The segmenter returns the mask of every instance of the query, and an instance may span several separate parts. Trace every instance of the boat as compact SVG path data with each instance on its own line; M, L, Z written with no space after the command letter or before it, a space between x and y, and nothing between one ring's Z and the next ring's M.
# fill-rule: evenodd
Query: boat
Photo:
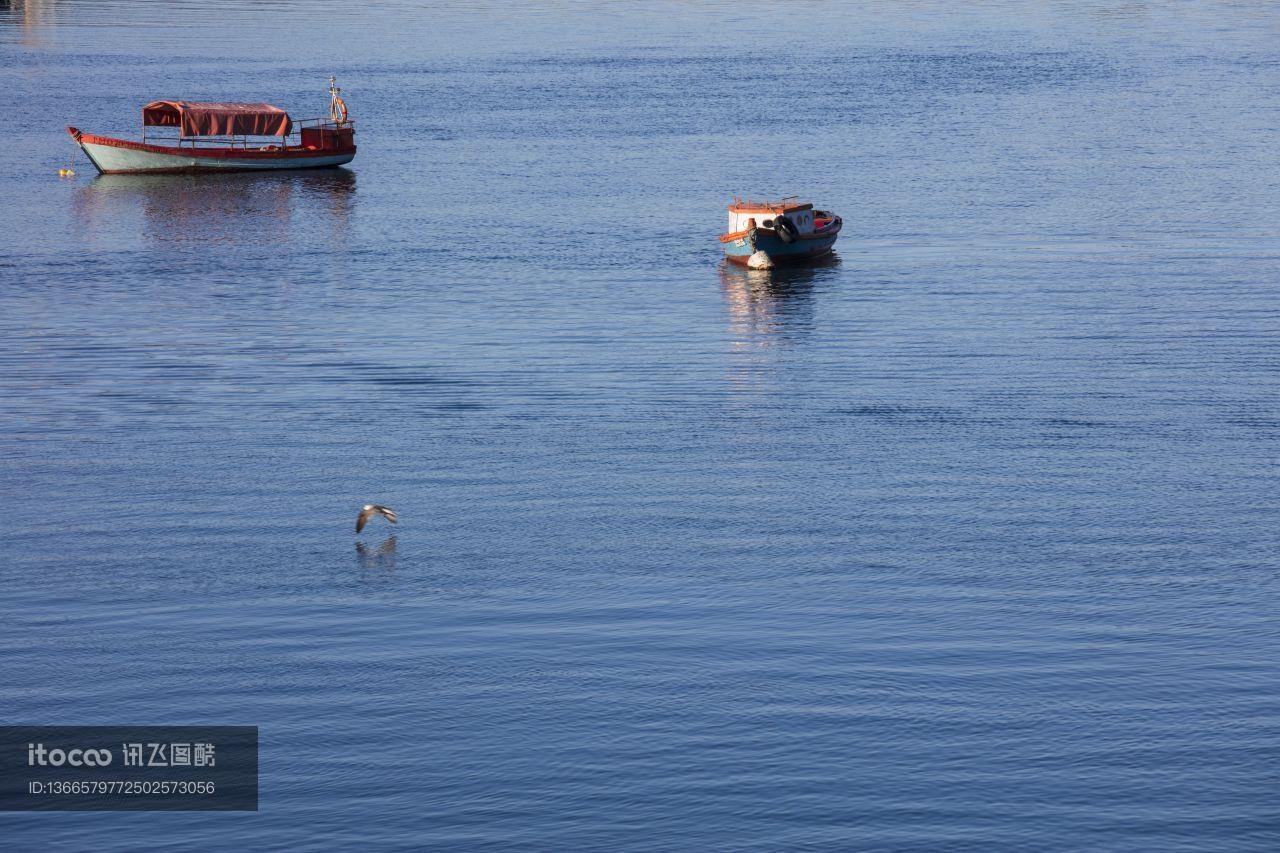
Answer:
M728 209L728 231L719 237L727 261L755 268L769 268L775 264L810 261L830 255L842 226L842 218L833 213L814 209L812 203L801 203L798 197L786 197L779 201L750 201L735 197Z
M221 172L299 169L334 167L348 163L355 157L354 126L334 78L330 77L330 116L294 122L285 110L268 104L176 101L155 101L142 108L143 133L141 142L90 134L72 126L66 129L101 174ZM147 128L176 128L177 136L148 137Z

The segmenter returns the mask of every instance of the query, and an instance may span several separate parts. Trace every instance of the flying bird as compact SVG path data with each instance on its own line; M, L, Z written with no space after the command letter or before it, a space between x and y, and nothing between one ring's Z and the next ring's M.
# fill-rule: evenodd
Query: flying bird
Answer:
M393 524L397 523L397 515L395 511L386 506L369 504L364 506L357 518L355 530L357 534L361 532L364 527L375 514L380 515L385 518Z

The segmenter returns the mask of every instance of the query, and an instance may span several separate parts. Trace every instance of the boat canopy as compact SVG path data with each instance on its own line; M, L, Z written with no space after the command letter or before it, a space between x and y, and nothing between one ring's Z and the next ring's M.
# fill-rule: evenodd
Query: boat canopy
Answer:
M143 126L179 127L181 137L251 135L256 136L286 136L292 131L292 121L287 112L280 108L266 104L166 101L156 101L143 107Z

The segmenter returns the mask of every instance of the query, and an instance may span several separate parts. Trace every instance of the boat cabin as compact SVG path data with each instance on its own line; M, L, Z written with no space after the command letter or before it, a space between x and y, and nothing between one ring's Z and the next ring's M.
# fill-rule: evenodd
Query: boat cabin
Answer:
M746 231L753 227L772 228L776 217L783 215L793 223L800 234L811 234L815 228L815 212L811 203L800 203L796 197L789 197L778 201L753 201L736 198L728 208L728 233L737 233Z

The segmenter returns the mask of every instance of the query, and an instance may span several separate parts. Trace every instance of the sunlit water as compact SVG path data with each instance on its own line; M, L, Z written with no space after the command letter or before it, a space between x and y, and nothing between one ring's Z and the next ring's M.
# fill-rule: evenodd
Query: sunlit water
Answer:
M1277 578L1280 423L1280 185L1276 180L1280 21L1270 3L606 3L2 2L0 6L0 192L0 449L7 543L0 566L0 722L228 724L262 727L262 794L259 814L0 814L4 849L1260 850L1280 848L1280 632ZM328 74L337 74L357 123L360 152L350 170L284 176L96 178L62 128L136 135L139 106L158 97L274 101L303 117L323 111ZM716 240L730 196L800 194L846 217L835 262L768 276L722 268ZM394 505L402 520L352 537L355 510L368 500Z

